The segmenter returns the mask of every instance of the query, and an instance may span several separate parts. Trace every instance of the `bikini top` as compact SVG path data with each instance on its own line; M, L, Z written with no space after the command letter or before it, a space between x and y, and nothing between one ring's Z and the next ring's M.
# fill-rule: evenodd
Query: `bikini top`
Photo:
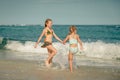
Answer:
M70 40L69 38L69 44L77 44L78 42L75 38L71 38Z
M47 35L53 34L53 30L51 33L48 29L47 31Z

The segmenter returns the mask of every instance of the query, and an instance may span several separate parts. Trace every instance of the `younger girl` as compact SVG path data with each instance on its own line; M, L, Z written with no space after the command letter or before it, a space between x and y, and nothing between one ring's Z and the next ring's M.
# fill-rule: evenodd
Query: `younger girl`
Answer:
M83 50L82 42L81 41L78 34L76 34L77 31L75 26L71 26L69 29L70 32L68 36L67 34L67 36L63 42L65 44L68 39L69 41L69 53L68 57L70 69L71 72L73 72L72 66L73 56L74 54L78 52L78 42L80 45L80 49Z
M41 40L43 36L45 36L44 43L41 47L43 48L47 48L49 55L49 56L45 62L47 67L51 62L52 64L52 60L53 56L57 53L57 50L53 47L52 42L52 38L53 36L59 41L62 43L63 43L61 39L59 39L59 37L55 34L53 29L52 28L52 20L50 19L46 19L45 23L45 27L42 32L42 33L39 38L34 47L36 48L39 43Z

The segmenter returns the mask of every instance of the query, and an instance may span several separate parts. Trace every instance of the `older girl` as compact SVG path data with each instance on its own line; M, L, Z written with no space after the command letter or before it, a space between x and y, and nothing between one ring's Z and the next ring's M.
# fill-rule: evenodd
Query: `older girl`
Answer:
M50 19L46 19L45 23L45 27L42 32L42 33L39 38L34 47L36 48L39 43L41 40L43 36L45 36L44 43L41 47L43 48L47 48L49 55L46 61L45 62L47 66L51 63L52 63L53 56L57 53L57 50L53 47L52 42L53 35L58 41L60 41L62 44L62 40L55 34L53 29L52 28L52 20Z

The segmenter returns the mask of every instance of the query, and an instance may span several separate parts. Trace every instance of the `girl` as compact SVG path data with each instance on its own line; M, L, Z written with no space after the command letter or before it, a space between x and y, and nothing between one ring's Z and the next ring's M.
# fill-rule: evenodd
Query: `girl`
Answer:
M78 42L80 45L80 49L83 50L82 42L81 41L78 34L76 34L77 30L75 26L71 26L69 29L69 33L70 31L69 35L66 35L68 36L64 39L63 43L65 44L68 39L69 41L69 45L70 43L69 48L69 53L68 57L70 69L71 72L73 72L72 66L73 56L76 52L77 54L78 48Z
M49 55L46 61L45 62L46 66L47 66L51 63L52 63L53 56L57 53L57 50L53 47L52 42L52 38L53 36L59 41L62 43L63 43L61 39L59 39L59 37L55 34L53 29L52 28L52 20L50 19L46 19L45 23L45 27L42 32L42 33L38 39L38 40L35 45L35 47L34 45L35 49L41 40L43 36L45 36L44 43L41 47L43 48L47 48Z

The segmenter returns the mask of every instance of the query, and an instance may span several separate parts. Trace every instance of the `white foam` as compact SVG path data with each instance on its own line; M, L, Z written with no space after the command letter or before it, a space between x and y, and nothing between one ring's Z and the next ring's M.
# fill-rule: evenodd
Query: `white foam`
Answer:
M84 53L83 53L85 56L92 57L107 59L111 59L115 58L120 57L120 44L110 43L105 43L101 41L96 41L98 42L93 42L89 43L87 42L83 43L84 49ZM8 43L5 47L7 48L5 49L8 49L21 52L25 52L38 53L46 53L47 55L47 49L45 48L41 48L42 43L39 44L37 48L34 48L34 46L35 42L28 41L27 40L24 44L18 41L8 41ZM56 54L67 55L69 51L69 44L64 45L60 43L56 42L54 43L53 44L53 45L57 50L58 53Z
M8 41L8 43L5 47L8 49L16 51L24 52L28 52L39 53L47 53L47 50L45 48L41 48L40 45L40 43L37 48L34 48L34 46L35 42L28 41L27 40L24 44L18 41Z
M96 41L98 42L86 43L84 44L85 50L85 55L91 57L95 57L99 58L110 59L120 57L120 44L109 43L105 43L101 41Z

